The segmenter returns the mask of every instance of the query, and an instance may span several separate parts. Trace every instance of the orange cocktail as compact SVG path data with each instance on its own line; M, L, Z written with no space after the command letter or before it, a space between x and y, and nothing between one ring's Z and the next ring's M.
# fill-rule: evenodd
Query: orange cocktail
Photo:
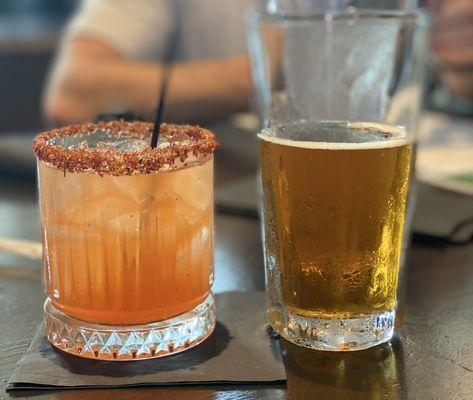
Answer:
M178 351L200 342L212 332L215 322L214 308L210 290L213 278L213 153L215 142L211 133L197 127L166 125L162 127L158 148L152 149L148 146L151 124L115 122L96 125L77 126L49 132L39 136L34 145L38 158L38 171L44 254L44 278L48 300L45 306L48 338L54 345L72 353L90 357L111 359L146 358ZM98 338L91 346L86 339L76 340L82 328ZM127 349L122 349L129 340L137 342ZM73 329L73 334L63 332Z

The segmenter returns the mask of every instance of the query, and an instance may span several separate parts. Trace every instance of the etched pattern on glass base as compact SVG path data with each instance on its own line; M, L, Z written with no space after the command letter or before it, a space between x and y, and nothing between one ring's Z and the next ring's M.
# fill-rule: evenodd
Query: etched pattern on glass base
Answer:
M277 332L286 339L297 345L317 350L332 351L352 351L366 349L388 341L392 338L394 329L395 311L391 311L354 318L338 319L323 319L309 318L294 314L282 309L277 308L268 310L268 317L269 321Z
M127 326L112 326L93 324L74 319L57 310L47 298L44 306L45 316L46 335L50 343L62 351L82 357L94 359L123 361L130 360L155 358L177 353L195 346L210 336L215 327L216 321L215 306L213 296L209 295L205 301L189 311L179 316L163 321L141 325Z

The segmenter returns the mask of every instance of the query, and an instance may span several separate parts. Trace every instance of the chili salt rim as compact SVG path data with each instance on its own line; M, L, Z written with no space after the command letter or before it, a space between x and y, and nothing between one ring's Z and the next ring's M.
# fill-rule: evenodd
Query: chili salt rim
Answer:
M173 143L164 148L148 148L131 152L123 152L112 147L107 149L67 148L63 147L59 144L48 143L50 139L68 136L86 135L98 130L105 130L113 134L120 135L124 133L129 137L149 139L153 128L153 123L141 122L112 121L70 126L41 133L33 140L33 148L38 159L48 163L59 169L69 172L92 172L117 176L125 175L144 174L166 170L180 169L189 166L186 160L191 156L199 158L198 162L207 160L218 145L212 132L198 126L186 125L162 124L159 132L170 135L184 133L196 140L191 144L183 144Z

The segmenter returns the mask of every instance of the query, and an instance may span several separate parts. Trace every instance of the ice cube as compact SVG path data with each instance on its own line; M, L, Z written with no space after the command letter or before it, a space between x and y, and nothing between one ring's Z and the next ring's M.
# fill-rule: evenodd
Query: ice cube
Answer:
M205 225L199 226L196 230L191 233L191 237L189 241L181 242L181 246L178 246L176 258L181 264L185 262L194 255L202 253L202 250L208 247L210 238L209 227Z
M169 185L172 189L171 191L181 202L186 204L191 209L199 213L209 207L212 201L212 189L210 184L211 170L213 168L211 164L204 164L204 165L187 168L174 172L172 177L169 181Z
M128 138L130 139L126 139L118 141L114 143L115 148L119 150L119 151L128 152L138 151L143 150L151 146L150 145L147 141L141 139L133 138Z
M101 176L97 174L69 174L64 178L62 173L58 173L57 179L67 179L67 189L60 189L65 187L58 183L58 189L55 190L55 194L57 206L63 210L65 216L69 223L93 227L106 226L110 220L122 214L136 211L138 208L136 202L117 191L113 183L115 178L107 175Z
M93 199L88 199L84 201L68 207L63 211L69 223L70 224L83 227L80 229L91 230L108 226L109 222L115 218L119 212L122 212L126 210L120 210L116 199L112 198L97 198Z
M72 149L79 148L105 150L115 149L125 152L139 151L149 147L148 142L139 138L129 137L125 137L121 134L117 135L112 134L110 131L102 130L98 130L87 135L66 136L61 138L54 138L50 140L50 144L58 144L65 148Z
M118 232L129 234L138 234L143 223L143 220L146 219L148 214L137 211L133 212L120 215L110 221L109 226L112 229Z
M149 206L153 203L157 189L157 184L158 176L150 174L151 175L140 175L124 176L110 177L110 179L113 183L116 194L130 199L135 202L136 206L140 206L144 207Z
M51 138L51 144L56 144L60 145L65 148L81 148L79 147L88 148L94 148L100 143L109 143L114 141L117 139L108 131L98 130L87 135L82 135L66 136L59 138Z
M89 146L88 142L85 136L81 135L79 136L68 136L60 138L53 138L48 141L48 144L55 145L55 144L59 144L63 147L69 149L76 149L80 148L87 149Z
M184 132L178 132L172 135L162 133L159 135L157 147L160 148L164 148L175 145L191 145L195 142L193 138Z
M169 137L168 136L167 142L174 144L188 145L193 143L193 139L187 134L183 132L179 132L175 134Z

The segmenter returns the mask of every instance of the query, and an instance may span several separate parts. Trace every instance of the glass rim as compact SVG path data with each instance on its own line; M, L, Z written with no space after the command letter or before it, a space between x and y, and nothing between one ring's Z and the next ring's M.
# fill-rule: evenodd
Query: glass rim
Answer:
M270 21L301 21L324 20L327 22L349 20L347 21L368 20L389 20L393 19L402 20L411 20L417 23L428 22L431 18L431 13L425 9L387 9L365 8L358 8L351 6L335 10L325 9L315 9L312 7L302 7L297 10L287 10L281 9L274 11L270 11L259 8L255 8L251 11L262 19Z
M140 121L130 122L122 120L68 126L40 133L35 138L33 142L33 149L38 160L50 165L65 172L76 173L96 173L100 175L111 175L116 176L145 174L178 170L202 164L210 158L218 144L212 132L199 126L170 124L161 124L160 130L162 134L173 135L184 133L196 141L190 144L172 143L166 147L147 148L134 151L121 151L111 146L104 149L78 147L70 148L54 142L58 138L80 136L86 136L100 130L106 131L112 135L119 137L124 134L132 138L145 139L150 140L154 124Z

